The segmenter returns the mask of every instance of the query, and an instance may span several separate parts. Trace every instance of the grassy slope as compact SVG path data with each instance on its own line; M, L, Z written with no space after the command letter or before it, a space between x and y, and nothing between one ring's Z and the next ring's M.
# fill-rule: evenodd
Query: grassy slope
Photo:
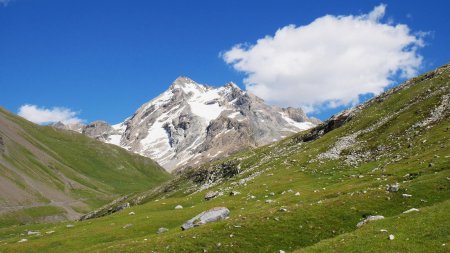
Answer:
M8 136L2 132L3 138L8 140L6 147L9 152L0 158L15 168L12 172L2 167L2 176L8 176L12 182L25 191L34 195L41 201L30 200L26 203L30 208L3 215L0 219L0 226L20 222L31 222L37 217L56 214L65 212L60 208L50 205L31 207L35 204L40 205L51 202L51 198L27 185L17 172L23 173L36 182L41 183L58 193L66 195L75 200L80 200L87 205L80 207L74 207L76 211L85 212L98 207L110 201L118 196L140 191L151 188L167 180L171 177L156 163L151 160L128 152L120 148L94 140L77 133L55 129L51 127L35 125L0 108L0 115L8 120L11 125L18 129L19 135L25 139L27 143L17 141L19 137ZM39 156L32 152L33 148L43 152L44 155ZM71 186L66 182L71 181Z
M209 201L202 200L206 191L192 194L192 184L181 178L175 179L178 186L177 190L153 195L146 203L113 215L77 223L74 228L66 228L64 223L55 225L33 225L0 229L0 252L152 252L199 252L204 249L210 252L278 252L278 250L308 252L392 252L449 252L450 223L447 210L450 206L449 182L450 172L450 121L448 107L445 117L427 127L411 129L414 124L428 117L435 107L440 104L443 95L450 93L449 72L448 66L443 73L430 79L423 76L414 79L417 84L395 93L383 101L372 103L347 124L312 142L304 143L294 141L303 133L274 144L235 155L226 159L240 161L242 173L210 189L224 191L225 195ZM186 220L203 211L215 206L226 206L232 211L229 220L209 224L183 232L179 227ZM362 134L357 138L358 143L345 149L338 160L316 160L317 155L331 149L339 138L375 125L383 119L387 120L377 128ZM386 219L369 223L358 229L355 225L366 216L377 214L385 215ZM19 234L28 229L44 231L54 230L53 235L27 236ZM345 154L361 155L362 160L352 165L345 162ZM400 191L395 193L385 192L385 184L400 182ZM255 172L262 173L243 186L237 183ZM157 235L156 230L160 227L167 227L169 232ZM409 208L420 208L418 213L402 214ZM241 191L239 196L227 196L230 189ZM174 205L183 204L184 209L174 211ZM397 237L390 242L386 236L391 233ZM402 198L403 193L411 194L412 198ZM23 238L29 239L27 243L16 243ZM131 228L123 229L124 224L133 224ZM265 199L273 199L272 204L265 203ZM379 229L388 229L388 234L380 232ZM287 212L280 212L280 207L286 207ZM136 215L128 215L128 211L134 211ZM294 192L300 192L301 196L295 196Z

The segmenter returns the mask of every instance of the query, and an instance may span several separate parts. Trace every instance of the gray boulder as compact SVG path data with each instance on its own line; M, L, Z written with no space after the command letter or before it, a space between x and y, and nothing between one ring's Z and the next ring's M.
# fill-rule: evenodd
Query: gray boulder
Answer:
M207 223L214 222L220 220L225 219L229 216L230 212L226 207L216 207L206 211L205 211L199 214L186 222L181 226L182 230L186 230L195 227L200 226Z
M27 235L40 235L42 234L38 231L29 231L28 230Z
M386 190L390 192L397 192L399 190L400 186L398 183L393 184L387 185L386 186Z
M164 227L162 227L157 230L157 234L159 234L164 233L170 231L166 228Z
M214 198L218 196L219 194L219 192L215 191L211 191L207 193L204 198L205 200L209 200Z
M377 215L373 216L369 216L365 219L357 224L357 226L358 228L362 226L370 221L372 221L384 219L384 216L380 215Z

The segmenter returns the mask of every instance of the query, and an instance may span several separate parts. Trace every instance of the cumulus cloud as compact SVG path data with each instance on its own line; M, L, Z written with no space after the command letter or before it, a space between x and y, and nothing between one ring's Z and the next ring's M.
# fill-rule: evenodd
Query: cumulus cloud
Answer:
M38 124L46 124L50 123L61 122L65 124L80 123L84 121L76 116L79 114L79 113L63 107L57 107L49 108L39 107L35 105L25 104L20 107L19 110L18 115L28 120Z
M359 95L378 94L394 82L395 77L408 78L414 76L422 63L422 56L416 51L424 46L423 33L412 33L407 25L382 21L385 13L386 5L378 5L369 14L342 16L328 15L318 18L308 25L301 26L289 25L277 30L274 36L267 36L258 40L254 45L242 44L235 45L232 49L221 54L222 58L236 70L245 73L244 83L249 91L271 103L286 106L301 106L308 112L315 112L329 108L357 103Z

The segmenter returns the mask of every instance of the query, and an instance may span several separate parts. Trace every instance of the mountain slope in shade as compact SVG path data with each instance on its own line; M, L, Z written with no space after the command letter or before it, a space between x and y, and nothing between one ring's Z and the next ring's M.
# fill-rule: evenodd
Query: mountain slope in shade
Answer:
M263 145L283 138L303 130L309 129L320 121L313 119L309 119L301 109L293 108L281 108L265 104L263 100L242 90L233 83L229 83L222 87L215 88L200 84L186 77L179 77L173 83L168 90L149 102L141 106L132 116L121 123L111 126L105 122L97 121L83 127L58 125L60 127L78 131L102 141L120 146L131 151L153 159L163 166L168 171L189 166L193 166L222 157L243 149Z
M38 126L0 108L0 225L12 223L25 223L39 221L52 221L66 219L73 219L120 196L150 188L166 180L170 177L159 165L150 159L136 155L113 145L106 144L71 131L66 131L47 126Z

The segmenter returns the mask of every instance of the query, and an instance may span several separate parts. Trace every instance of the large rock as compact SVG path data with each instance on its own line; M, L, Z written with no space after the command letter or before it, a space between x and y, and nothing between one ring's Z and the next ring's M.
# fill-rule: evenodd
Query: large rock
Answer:
M186 230L195 227L211 222L214 222L220 220L225 219L229 216L230 212L226 207L216 207L201 213L186 222L181 226L182 230Z

